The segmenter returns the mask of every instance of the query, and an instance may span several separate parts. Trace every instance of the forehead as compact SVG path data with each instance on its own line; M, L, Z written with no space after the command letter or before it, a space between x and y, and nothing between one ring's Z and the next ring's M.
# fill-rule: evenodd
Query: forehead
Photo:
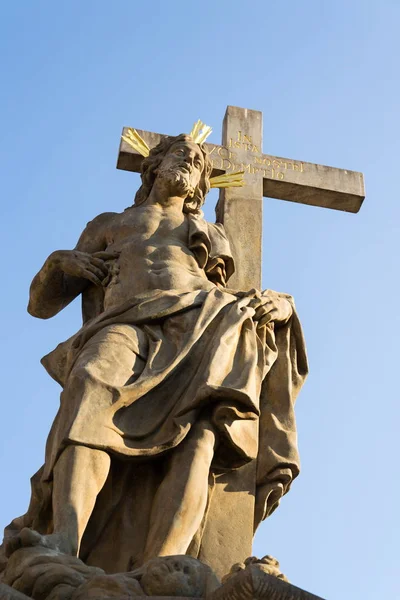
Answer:
M195 151L195 153L203 159L203 154L198 145L198 144L188 140L187 141L183 140L173 144L170 148L169 152L175 151L174 150L182 148L183 149L190 149Z

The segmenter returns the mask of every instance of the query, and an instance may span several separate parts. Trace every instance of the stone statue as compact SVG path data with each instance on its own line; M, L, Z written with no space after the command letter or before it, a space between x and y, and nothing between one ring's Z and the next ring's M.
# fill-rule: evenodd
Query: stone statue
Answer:
M32 479L32 497L28 512L6 527L4 548L6 558L21 548L38 547L81 558L86 565L116 573L141 568L149 559L180 554L197 558L211 500L210 484L223 473L240 470L249 463L257 465L254 528L277 507L299 469L293 404L308 372L303 336L292 298L272 291L234 290L226 287L235 265L222 224L205 222L201 209L210 185L211 164L204 145L195 143L188 134L164 138L142 162L142 183L133 205L121 213L101 213L86 226L74 250L59 250L51 254L32 282L28 310L32 316L48 320L81 294L83 319L81 330L41 360L48 372L62 386L61 403L47 441L45 463ZM240 535L241 514L230 526Z
M288 583L286 578L280 571L279 563L269 555L259 560L251 556L242 564L234 565L230 573L220 582L210 567L191 557L183 555L153 558L140 568L130 572L114 574L107 574L99 568L86 566L79 558L59 553L53 549L38 547L20 548L10 557L3 579L4 583L0 583L0 600L78 600L145 599L149 597L161 597L186 599L193 598L211 600L295 600L323 600L316 596L303 591Z

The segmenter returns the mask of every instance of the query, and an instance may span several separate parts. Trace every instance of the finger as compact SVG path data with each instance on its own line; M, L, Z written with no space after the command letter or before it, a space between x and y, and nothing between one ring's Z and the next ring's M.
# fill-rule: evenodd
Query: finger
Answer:
M261 297L260 304L263 306L271 306L271 307L275 306L275 302L272 299L264 297L262 299Z
M263 299L259 301L257 305L252 307L257 311L258 310L262 310L263 312L267 311L267 312L271 311L274 307L274 303L269 300L265 299Z
M254 318L255 320L259 320L267 315L269 316L269 320L270 320L274 319L276 315L276 310L274 306L270 307L262 306L257 309L256 309Z
M93 272L101 279L102 279L107 276L109 271L107 265L104 264L102 260L96 259L91 259L91 262L87 265L85 265L85 268L92 271ZM101 263L100 267L97 263L99 262ZM96 260L96 263L93 261Z
M102 281L107 277L108 273L104 273L104 271L91 264L86 266L86 270L90 271L92 273L101 281Z
M106 264L105 264L103 260L97 258L91 257L90 259L90 263L96 267L102 270L106 276L108 273L108 268Z
M95 274L90 271L86 269L84 269L81 276L86 279L87 279L93 283L97 286L101 287L102 285L102 280L98 278Z
M93 253L91 256L98 259L105 260L109 260L114 259L119 257L120 253L121 252L115 251L101 251L99 252Z
M258 320L258 327L261 327L269 324L270 322L272 325L273 320L271 314L272 313L269 313L267 314Z
M264 308L271 309L274 305L274 304L270 299L264 298L254 298L249 302L248 306L255 309L256 310L260 308Z
M252 298L249 303L248 306L252 308L257 308L260 304L260 299L258 298Z
M255 310L255 313L253 319L257 321L263 317L266 313L266 311L262 308L264 307L259 307L259 308Z

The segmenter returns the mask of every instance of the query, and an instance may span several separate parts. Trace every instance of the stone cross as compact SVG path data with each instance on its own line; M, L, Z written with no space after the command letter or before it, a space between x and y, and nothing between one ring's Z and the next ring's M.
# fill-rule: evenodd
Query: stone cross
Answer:
M223 124L222 145L206 143L213 166L212 176L244 169L246 185L241 188L222 188L216 210L217 220L224 224L231 246L237 270L229 282L229 287L240 289L261 288L262 218L263 197L269 197L322 207L357 213L365 197L363 174L357 172L263 154L262 149L262 112L228 105ZM140 172L142 157L125 142L121 140L117 168L136 172ZM158 144L164 135L136 129L151 148Z

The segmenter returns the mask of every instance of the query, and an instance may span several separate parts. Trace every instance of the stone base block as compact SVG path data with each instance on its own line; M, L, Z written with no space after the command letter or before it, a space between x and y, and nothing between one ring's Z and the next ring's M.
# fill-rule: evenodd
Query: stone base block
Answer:
M38 546L21 548L13 553L7 563L0 585L0 600L144 600L150 598L154 600L243 600L323 600L318 597L290 584L280 570L278 561L269 555L261 559L250 557L243 563L236 563L221 582L209 566L194 558L182 555L151 559L137 570L125 573L108 574L96 567L87 566L78 558L63 554L53 549Z

